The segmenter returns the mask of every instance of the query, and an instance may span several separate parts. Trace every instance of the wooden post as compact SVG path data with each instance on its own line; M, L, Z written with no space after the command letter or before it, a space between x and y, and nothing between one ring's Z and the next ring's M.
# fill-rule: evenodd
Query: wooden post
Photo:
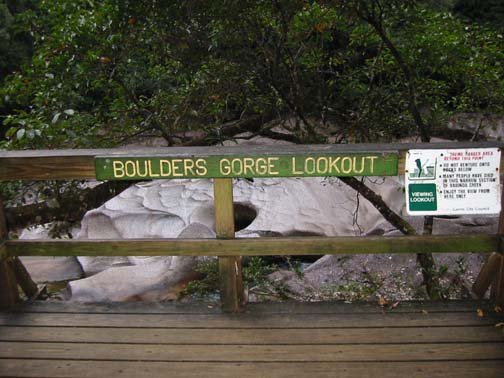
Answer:
M492 285L491 293L491 297L495 300L496 304L504 305L504 244L503 246L504 240L504 187L501 196L501 210L499 219L498 232L500 239L499 247L500 259L494 281Z
M501 254L501 257L499 266L499 270L495 283L495 303L501 307L504 307L504 255Z
M38 285L34 282L29 273L21 261L18 257L11 257L10 263L15 274L16 279L18 284L29 300L30 299L34 299L39 293Z
M482 267L479 274L472 287L472 291L479 299L483 298L485 294L490 286L495 281L495 277L497 276L501 260L501 253L494 252L490 254L487 260Z
M476 294L478 298L482 298L491 284L490 298L497 304L504 306L504 187L501 196L501 209L498 227L498 234L500 238L498 246L498 253L492 253L483 266L471 290Z
M504 305L504 186L501 195L501 211L499 217L499 224L497 232L499 239L498 250L490 255L481 270L472 287L472 291L479 299L483 298L490 285L492 286L490 293L490 298L500 305ZM504 158L504 156L501 156L501 163Z
M236 312L240 311L244 297L241 266L242 258L239 256L219 256L219 266L220 286L222 309L226 312ZM232 179L228 178L222 179L214 179L214 188L215 218L217 238L224 239L231 239L235 237L234 222L233 197Z
M19 294L15 274L12 268L12 264L7 255L4 243L7 238L7 227L4 212L3 202L0 197L0 310L6 309L16 304L19 300Z

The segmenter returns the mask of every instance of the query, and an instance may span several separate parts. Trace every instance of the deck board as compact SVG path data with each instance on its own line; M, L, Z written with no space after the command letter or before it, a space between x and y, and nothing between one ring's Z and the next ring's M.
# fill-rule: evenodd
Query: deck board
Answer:
M502 377L504 373L504 332L497 324L504 322L502 314L496 313L491 305L482 302L404 303L391 310L371 304L316 303L312 304L286 303L248 305L243 313L234 315L224 314L213 304L150 304L140 303L93 305L40 302L0 314L0 377L192 377L352 377L369 376L396 377ZM483 309L484 317L478 316L476 309Z
M424 327L489 325L496 323L496 318L490 314L482 318L477 317L475 313L400 313L372 314L362 313L355 315L350 313L338 314L239 314L235 315L217 314L87 314L42 313L36 314L29 313L23 314L0 314L0 326L48 326L83 327L90 326L112 328L118 327L141 328L281 328L335 328L396 327Z
M51 342L106 343L182 345L186 344L203 345L224 345L228 344L251 345L290 345L294 343L307 345L342 344L437 343L472 343L484 341L489 342L503 342L503 335L495 330L493 324L485 326L404 328L358 328L258 329L194 329L160 328L156 329L107 328L105 333L103 328L77 327L0 327L0 341L18 341L29 340L35 342Z

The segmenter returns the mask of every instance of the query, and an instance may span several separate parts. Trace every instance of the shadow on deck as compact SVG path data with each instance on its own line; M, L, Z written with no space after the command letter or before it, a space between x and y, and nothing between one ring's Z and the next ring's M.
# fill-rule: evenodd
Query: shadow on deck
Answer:
M504 318L488 304L477 302L420 303L399 304L394 310L385 310L375 305L331 303L276 303L247 305L244 313L234 315L224 314L214 305L151 304L139 303L92 305L41 302L23 306L12 312L0 313L0 376L19 377L223 377L311 377L458 377L504 377L504 327L496 327ZM484 317L478 316L477 309L484 310Z

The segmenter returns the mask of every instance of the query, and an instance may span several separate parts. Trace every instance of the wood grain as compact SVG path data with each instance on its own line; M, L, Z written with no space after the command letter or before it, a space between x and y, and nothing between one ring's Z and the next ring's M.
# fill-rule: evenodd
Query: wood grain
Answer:
M336 344L386 344L409 343L473 343L482 341L489 342L504 342L504 336L501 331L492 325L486 326L448 327L437 327L417 328L413 327L385 328L357 328L263 329L179 329L175 328L151 329L72 327L0 327L0 341L62 342L93 343L149 344L184 345L317 345Z
M500 266L502 258L502 254L494 252L489 255L487 260L483 265L472 287L472 291L479 299L483 298L488 289L493 282L495 282L498 276Z
M162 239L78 240L10 240L6 242L7 253L12 256L160 256L164 255L177 256L181 255L204 256L253 256L276 255L314 255L339 254L419 253L429 252L438 253L492 252L497 250L499 239L496 235L482 234L458 235L408 236L386 237L377 236L355 237L295 237L273 238L213 239Z
M225 361L236 362L341 362L409 361L414 360L423 361L450 360L454 361L469 360L487 360L504 359L504 343L490 343L472 344L462 343L440 344L409 344L351 345L290 345L277 346L273 345L206 345L159 345L145 344L137 345L133 348L126 344L109 344L87 343L83 344L63 343L0 342L0 358L17 358L23 355L28 356L32 359L48 359L52 358L61 359L95 360L158 361L175 362L179 361L202 362L208 361L221 362Z
M220 239L233 239L235 236L233 197L233 188L232 179L213 179L214 183L213 187L214 193L215 223L217 238Z
M222 314L218 315L200 314L88 314L80 314L48 313L30 314L0 313L0 325L7 326L94 327L165 328L222 328L239 329L264 328L268 329L279 328L344 328L409 327L443 327L448 325L453 326L479 326L494 325L503 319L491 313L487 313L485 317L479 318L475 310L473 313L438 313L434 314L414 313L388 313L384 315L372 314L340 314L336 315L326 314L263 314Z
M486 312L492 312L494 308L493 304L487 301L468 300L432 301L407 301L398 303L392 310L373 302L358 302L346 303L338 301L316 302L301 302L289 300L282 302L270 302L248 303L243 312L250 315L293 314L352 314L356 315L365 314L372 314L381 315L389 313L469 313L474 314L479 307ZM184 303L176 302L153 302L147 304L143 302L82 303L63 301L36 301L29 304L23 303L11 311L26 313L64 313L68 314L83 313L126 314L220 314L220 309L216 303L208 302Z
M51 305L42 303L18 307L15 312L0 314L0 377L151 377L166 376L218 378L245 377L301 378L326 377L363 377L367 376L440 378L501 377L504 366L504 335L494 325L503 319L486 308L490 303L470 302L448 303L445 307L439 302L407 303L404 313L377 312L378 305L330 303L309 305L290 302L249 306L243 314L193 313L198 307L169 304L122 304L92 305L65 303ZM485 318L477 317L475 307L485 307Z
M221 255L219 257L219 267L220 289L221 302L223 310L229 312L240 312L244 299L244 295L242 277L242 260L240 256L225 257ZM218 239L234 239L235 233L233 196L233 183L232 179L214 179L214 199L215 215L216 233ZM217 249L218 253L221 252Z
M228 362L195 362L191 363L138 361L132 362L127 361L37 360L10 359L1 361L0 366L0 376L32 377L47 377L62 378L77 377L100 378L106 377L111 378L130 376L133 371L136 378L157 378L166 376L168 371L170 377L198 378L256 378L260 377L283 378L341 378L372 377L379 376L389 378L424 378L474 378L478 377L493 378L501 378L504 367L504 361L445 361L375 362L367 363L361 362L307 363L286 363L270 362L266 363Z
M9 260L12 258L0 258L0 310L8 309L16 304L20 300L19 295L15 274L12 268L12 262Z

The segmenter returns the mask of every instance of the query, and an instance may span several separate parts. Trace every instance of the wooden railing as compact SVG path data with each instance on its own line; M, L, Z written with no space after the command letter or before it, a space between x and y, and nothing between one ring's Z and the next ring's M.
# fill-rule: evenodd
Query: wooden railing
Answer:
M241 275L241 255L297 255L403 253L501 252L501 236L504 232L502 217L497 234L409 236L393 237L290 237L279 238L234 239L234 225L232 179L240 177L304 177L327 176L396 176L405 174L405 156L409 149L450 149L501 148L504 143L486 143L344 145L225 147L166 148L130 150L120 149L17 151L0 152L0 181L19 180L60 180L77 179L134 180L178 178L209 178L214 180L214 201L217 239L143 239L109 240L8 240L3 208L0 202L0 307L8 307L17 301L17 283L10 259L20 256L93 256L97 255L120 256L153 256L166 255L219 256L222 307L227 311L238 311L243 303L243 287ZM486 277L478 290L485 292L492 279ZM501 282L496 284L498 297L503 295ZM504 166L504 159L500 158L500 171ZM502 267L504 261L499 255ZM498 269L492 268L492 275Z

